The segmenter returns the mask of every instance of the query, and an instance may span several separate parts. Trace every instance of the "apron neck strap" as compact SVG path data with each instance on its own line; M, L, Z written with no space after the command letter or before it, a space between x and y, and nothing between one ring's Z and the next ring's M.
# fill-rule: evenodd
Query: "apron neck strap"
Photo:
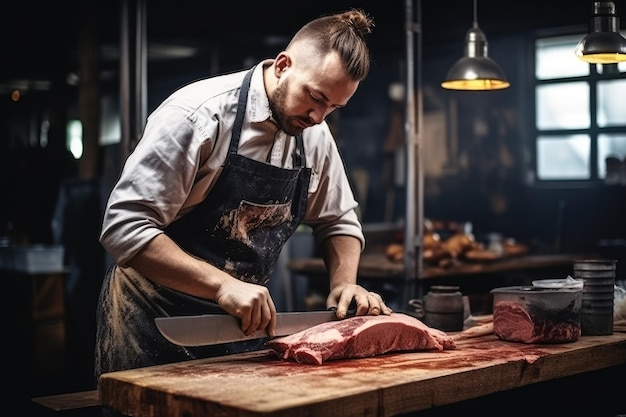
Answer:
M302 134L296 135L296 147L294 152L292 156L293 158L293 167L306 167L306 161L305 157L303 141Z
M253 66L245 76L241 87L238 102L237 111L231 138L229 153L233 154L237 153L245 111L250 84L254 68Z

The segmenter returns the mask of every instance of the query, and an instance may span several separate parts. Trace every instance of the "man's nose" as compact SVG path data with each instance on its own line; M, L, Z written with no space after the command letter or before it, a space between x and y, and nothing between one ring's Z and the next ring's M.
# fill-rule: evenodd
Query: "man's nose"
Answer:
M333 108L331 107L321 107L313 109L309 112L309 117L315 124L319 124L320 123L332 112Z

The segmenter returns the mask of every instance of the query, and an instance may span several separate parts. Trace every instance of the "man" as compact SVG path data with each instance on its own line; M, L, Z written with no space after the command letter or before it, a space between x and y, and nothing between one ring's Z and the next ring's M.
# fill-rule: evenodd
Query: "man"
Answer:
M369 71L370 57L364 37L371 32L373 21L361 11L354 10L315 19L298 31L285 50L249 70L205 79L184 87L165 100L150 116L140 142L129 157L107 203L100 241L116 263L105 278L98 304L95 376L106 372L260 348L260 341L187 349L166 341L155 328L154 317L226 312L238 318L246 335L263 328L274 337L276 309L266 285L283 245L302 222L311 226L329 273L330 292L326 304L336 308L338 318L345 318L350 303L356 303L356 315L392 313L379 295L355 284L359 257L365 242L345 169L325 118L334 110L345 106Z

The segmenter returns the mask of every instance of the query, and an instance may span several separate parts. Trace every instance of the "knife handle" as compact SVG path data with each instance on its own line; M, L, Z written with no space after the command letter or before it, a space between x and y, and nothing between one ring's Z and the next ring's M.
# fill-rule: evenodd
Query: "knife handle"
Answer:
M345 319L346 318L348 318L356 316L356 308L351 308L347 311ZM329 311L333 311L335 314L337 311L337 307L334 306L327 309Z

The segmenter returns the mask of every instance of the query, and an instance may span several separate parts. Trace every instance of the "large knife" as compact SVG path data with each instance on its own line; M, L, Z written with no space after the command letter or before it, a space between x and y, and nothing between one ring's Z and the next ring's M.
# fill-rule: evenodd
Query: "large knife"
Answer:
M158 329L165 338L174 344L187 347L211 345L252 339L267 338L269 334L264 330L260 330L250 335L245 335L241 328L239 318L226 314L208 314L204 315L161 317L155 318L155 323ZM337 320L336 314L334 310L322 311L292 312L277 313L275 337L286 336L329 321Z

